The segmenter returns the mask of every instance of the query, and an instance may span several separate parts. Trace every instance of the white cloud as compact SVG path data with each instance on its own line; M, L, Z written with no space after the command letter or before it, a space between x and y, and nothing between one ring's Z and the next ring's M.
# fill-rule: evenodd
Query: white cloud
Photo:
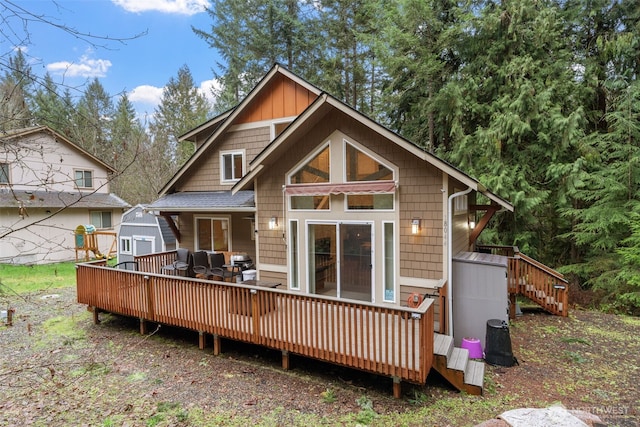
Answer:
M150 105L154 107L159 104L162 98L164 88L159 88L154 86L148 85L142 85L135 88L128 94L129 100L133 103L138 103Z
M213 104L215 100L215 96L211 89L218 91L222 88L218 79L212 79L201 82L199 89L199 93L207 99L210 104Z
M52 63L47 65L46 70L54 74L63 75L67 77L105 77L108 70L112 65L111 61L104 59L92 59L87 55L83 55L78 62L61 61Z
M151 11L173 14L192 15L203 12L205 8L210 6L209 0L112 0L113 3L129 12L137 13Z

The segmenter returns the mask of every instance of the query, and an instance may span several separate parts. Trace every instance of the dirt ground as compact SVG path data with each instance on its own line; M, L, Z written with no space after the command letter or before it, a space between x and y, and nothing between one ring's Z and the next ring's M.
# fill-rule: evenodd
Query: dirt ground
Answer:
M140 336L138 320L101 313L102 324L94 325L87 307L76 303L74 286L21 297L11 297L10 305L16 310L12 326L0 326L0 426L96 426L305 425L472 426L510 409L561 404L570 409L580 409L597 415L609 426L638 426L640 402L640 319L575 309L567 319L536 312L527 312L510 326L512 346L520 365L508 368L487 366L484 395L479 397L461 394L452 389L435 373L430 374L426 386L403 384L403 399L392 398L392 383L389 379L292 355L290 371L282 371L279 352L223 339L223 355L213 356L211 339L204 351L199 349L197 332L150 324L148 336Z

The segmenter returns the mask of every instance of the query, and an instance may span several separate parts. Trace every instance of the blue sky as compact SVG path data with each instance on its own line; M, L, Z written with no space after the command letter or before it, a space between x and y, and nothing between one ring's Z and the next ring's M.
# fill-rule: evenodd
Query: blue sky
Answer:
M217 54L206 42L194 34L191 26L208 31L212 24L211 18L203 9L210 4L208 0L14 0L13 4L56 24L72 28L82 33L115 39L128 39L140 34L136 39L124 41L85 38L78 38L52 25L32 21L28 23L29 39L20 44L19 34L8 41L6 37L0 40L0 49L3 54L11 49L22 48L31 64L32 70L41 77L47 70L57 82L82 90L82 85L96 76L117 103L117 95L126 91L141 119L152 113L160 99L163 87L171 77L176 77L179 68L185 64L190 68L195 82L208 97L213 83L213 70L216 66ZM18 21L11 25L14 34L24 29ZM72 95L80 95L79 91L72 88Z

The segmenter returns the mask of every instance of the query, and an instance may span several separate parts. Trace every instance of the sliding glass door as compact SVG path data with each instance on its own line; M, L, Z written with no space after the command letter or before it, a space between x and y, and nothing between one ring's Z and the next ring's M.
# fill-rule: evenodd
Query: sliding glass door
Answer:
M373 240L372 223L308 223L308 258L310 292L319 294L372 302L372 290L373 258L372 244Z

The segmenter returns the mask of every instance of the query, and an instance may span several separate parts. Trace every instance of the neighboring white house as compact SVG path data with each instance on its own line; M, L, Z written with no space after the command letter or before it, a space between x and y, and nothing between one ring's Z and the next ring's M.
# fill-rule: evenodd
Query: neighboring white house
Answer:
M0 225L0 263L26 264L56 262L76 259L74 230L80 225L93 225L97 231L118 232L122 212L131 206L109 191L109 178L116 171L111 167L50 128L41 126L0 133ZM105 252L109 251L114 239L106 235L99 237L98 248Z

